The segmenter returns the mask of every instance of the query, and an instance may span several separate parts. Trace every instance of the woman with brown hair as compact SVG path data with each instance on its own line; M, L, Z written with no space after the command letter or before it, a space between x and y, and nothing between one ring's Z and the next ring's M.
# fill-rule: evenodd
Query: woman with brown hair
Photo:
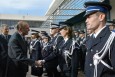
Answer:
M73 31L71 27L69 26L72 26L67 24L63 23L65 24L61 24L60 29L60 33L63 38L64 38L60 45L56 48L58 48L59 56L60 60L59 58L59 66L61 70L62 74L62 77L77 77L79 62L79 58L78 60L79 56L78 58L79 49L79 45L73 40Z

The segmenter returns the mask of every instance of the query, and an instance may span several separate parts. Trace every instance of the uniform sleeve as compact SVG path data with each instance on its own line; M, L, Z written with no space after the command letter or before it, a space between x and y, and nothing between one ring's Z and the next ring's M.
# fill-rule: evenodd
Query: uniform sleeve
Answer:
M53 59L58 56L59 49L58 51L57 47L53 52L51 52L48 56L43 59L47 62Z
M45 58L44 59L46 62L51 60L58 56L59 55L59 51L58 47L63 39L63 38L64 37L60 36L58 37L56 43L57 41L56 46L56 48L52 50L52 52Z

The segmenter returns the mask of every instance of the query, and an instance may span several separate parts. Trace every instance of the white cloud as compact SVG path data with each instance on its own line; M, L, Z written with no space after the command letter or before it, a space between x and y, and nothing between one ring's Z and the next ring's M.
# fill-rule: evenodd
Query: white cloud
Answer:
M0 14L14 14L29 15L34 15L41 16L45 15L46 12L48 8L52 1L53 0L0 0Z
M9 9L14 9L21 10L35 8L42 8L48 5L48 3L52 1L53 0L6 0L8 1L4 0L1 0L0 3L0 8Z

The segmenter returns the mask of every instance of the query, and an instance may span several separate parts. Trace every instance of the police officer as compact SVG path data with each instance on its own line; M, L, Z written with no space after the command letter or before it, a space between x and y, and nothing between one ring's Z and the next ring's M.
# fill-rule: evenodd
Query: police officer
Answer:
M115 32L115 21L107 21L108 24L107 25L109 24L109 27L111 31Z
M80 45L82 45L84 43L85 39L85 32L84 31L80 31L79 35L80 39Z
M44 59L48 56L53 52L54 52L55 46L62 41L63 38L60 36L59 31L59 25L55 24L51 24L50 28L50 32L52 36L51 40L49 42L45 48L43 48L45 49L41 51L46 52L48 52L44 54L48 54L43 56L44 58ZM57 56L55 57L51 60L47 62L45 62L44 66L45 66L47 74L48 74L48 77L59 77L59 74L57 70L58 62L58 57Z
M78 72L79 60L79 56L78 55L79 51L79 47L78 43L76 43L73 39L72 33L73 33L71 26L70 28L71 24L63 23L62 23L60 27L60 33L64 39L62 43L61 43L59 47L58 45L59 53L59 66L62 72L62 77L77 77Z
M41 48L42 50L41 45L39 38L40 37L37 32L35 32L31 34L31 38L30 49L30 58L34 60L41 60L42 59ZM31 68L31 75L32 75L36 76L41 77L41 76L43 72L43 67L39 67L33 66Z
M84 73L84 65L85 61L86 49L86 45L85 40L86 42L85 32L83 30L79 32L81 33L79 34L80 38L80 50L79 54L80 60L80 68Z
M74 31L74 38L77 43L80 44L80 40L79 33L81 33L77 30L78 31Z
M115 77L115 62L114 58L115 54L115 38L114 40L115 35L114 32L112 32L110 31L108 26L106 26L107 15L108 11L112 10L111 9L111 6L107 4L99 2L87 2L85 3L86 11L85 15L86 19L86 26L88 30L94 30L94 32L92 36L93 36L93 41L91 45L87 51L85 66L85 73L86 77Z

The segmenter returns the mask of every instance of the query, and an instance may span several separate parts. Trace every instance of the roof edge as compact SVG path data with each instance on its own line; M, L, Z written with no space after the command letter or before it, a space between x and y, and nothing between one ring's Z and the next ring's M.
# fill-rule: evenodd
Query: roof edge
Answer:
M46 13L45 15L48 16L50 16L60 5L64 0L53 0L50 6L49 7L49 8Z

